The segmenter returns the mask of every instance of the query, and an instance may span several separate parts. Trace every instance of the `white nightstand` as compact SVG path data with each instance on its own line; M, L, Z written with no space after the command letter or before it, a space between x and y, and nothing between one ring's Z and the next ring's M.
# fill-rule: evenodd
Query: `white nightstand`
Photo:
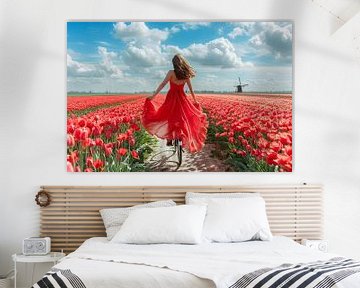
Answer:
M14 288L18 287L17 286L17 280L16 282L17 274L17 263L32 263L36 266L36 263L43 263L47 262L51 263L51 261L54 265L58 263L58 262L61 258L65 257L65 253L55 252L50 252L49 254L36 256L29 256L21 254L16 254L12 255L12 258L14 262L15 277L14 278ZM34 267L34 265L32 269L31 285L33 285Z
M301 244L312 249L317 250L323 252L327 252L328 250L328 242L325 240L318 240L302 239Z

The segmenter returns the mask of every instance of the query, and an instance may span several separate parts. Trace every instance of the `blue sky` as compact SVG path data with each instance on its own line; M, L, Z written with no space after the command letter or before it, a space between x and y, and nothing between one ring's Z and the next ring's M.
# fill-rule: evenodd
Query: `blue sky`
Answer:
M249 83L246 91L292 91L292 22L282 22L277 22L67 22L67 91L91 91L95 92L112 91L132 92L141 91L154 91L169 69L172 69L171 59L175 53L182 53L195 69L197 74L193 81L194 90L233 91L239 75L244 83Z

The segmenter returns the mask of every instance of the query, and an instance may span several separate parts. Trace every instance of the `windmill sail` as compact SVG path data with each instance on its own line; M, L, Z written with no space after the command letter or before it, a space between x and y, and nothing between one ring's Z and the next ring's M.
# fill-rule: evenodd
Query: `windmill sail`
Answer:
M246 84L242 84L241 81L240 77L238 77L239 83L239 84L235 86L237 88L236 92L238 93L242 93L243 91L242 87L248 86L247 82Z

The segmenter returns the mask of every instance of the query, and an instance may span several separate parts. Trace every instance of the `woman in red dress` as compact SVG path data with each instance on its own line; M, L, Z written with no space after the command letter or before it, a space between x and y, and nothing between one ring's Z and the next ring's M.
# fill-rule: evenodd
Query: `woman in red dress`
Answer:
M186 59L180 54L176 54L172 60L174 70L169 71L152 96L148 97L145 102L142 118L143 125L149 133L163 139L167 139L169 145L173 139L180 139L184 148L193 153L200 151L204 145L208 124L206 114L202 112L202 109L197 101L191 85L191 78L195 76L195 72ZM163 88L169 81L170 87L164 102L160 107L151 101ZM187 84L194 102L193 104L184 91L184 84Z

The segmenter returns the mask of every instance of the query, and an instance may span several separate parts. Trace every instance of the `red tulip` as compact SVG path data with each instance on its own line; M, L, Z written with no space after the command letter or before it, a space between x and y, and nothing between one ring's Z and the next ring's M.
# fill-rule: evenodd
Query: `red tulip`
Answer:
M135 131L139 131L140 129L140 128L136 123L132 123L130 126L132 130L133 129Z
M280 155L278 155L278 159L277 163L281 166L282 166L286 165L289 162L291 158L289 156L285 155L278 154Z
M291 142L290 138L289 138L287 133L280 133L279 138L280 142L284 145L290 144Z
M134 159L139 159L139 156L137 151L133 150L132 149L131 154Z
M94 142L91 138L85 138L81 143L82 147L85 148L89 147L94 146L95 143Z
M71 133L70 134L74 133L75 129L75 125L73 124L68 124L67 127L67 133Z
M67 155L67 161L71 163L73 165L77 162L79 158L78 153L78 151L74 151L69 154L71 155Z
M103 127L97 126L93 126L91 132L92 135L96 137L101 135L103 129L101 128Z
M276 134L274 133L267 133L267 137L270 141L274 141L276 138Z
M122 142L128 139L128 135L125 133L121 133L123 134L119 134L117 138L118 141L121 142Z
M282 167L284 171L288 172L292 172L292 163L288 163L282 166Z
M259 147L260 148L264 149L269 147L269 142L265 139L261 137L261 138L258 139L257 144Z
M131 136L131 138L130 136L128 140L129 144L129 145L134 146L136 143L135 137Z
M117 155L120 156L124 156L127 152L128 150L125 148L120 148L119 150L118 148Z
M285 153L290 156L292 156L292 147L290 146L286 146L285 149Z
M80 118L78 122L78 125L81 127L85 127L86 125L86 121L84 119Z
M76 140L80 140L81 139L82 129L81 128L77 128L74 132L74 136Z
M100 169L104 166L104 162L100 159L98 159L94 161L93 165L96 169Z
M104 141L100 138L96 138L95 141L95 145L101 147L105 146L104 145Z
M278 154L275 152L270 152L268 153L267 154L267 158L266 160L269 165L277 165L277 158Z
M248 141L246 139L242 139L241 142L243 146L245 146L249 145Z
M132 136L133 134L133 130L132 129L128 129L126 132L127 136Z
M113 151L113 147L111 143L107 144L105 144L104 147L105 154L106 156L110 156L111 155Z
M244 157L246 156L246 151L242 150L237 150L236 153L241 156Z
M73 136L68 134L67 137L67 146L69 147L73 147L75 144L75 140Z
M71 164L68 160L67 162L67 172L74 172L74 168L72 164L72 162Z
M90 156L86 158L86 166L89 167L93 167L94 165L93 158Z
M271 149L276 152L278 152L281 148L282 146L280 142L273 141L272 143L271 141L270 147L269 145L270 149Z

